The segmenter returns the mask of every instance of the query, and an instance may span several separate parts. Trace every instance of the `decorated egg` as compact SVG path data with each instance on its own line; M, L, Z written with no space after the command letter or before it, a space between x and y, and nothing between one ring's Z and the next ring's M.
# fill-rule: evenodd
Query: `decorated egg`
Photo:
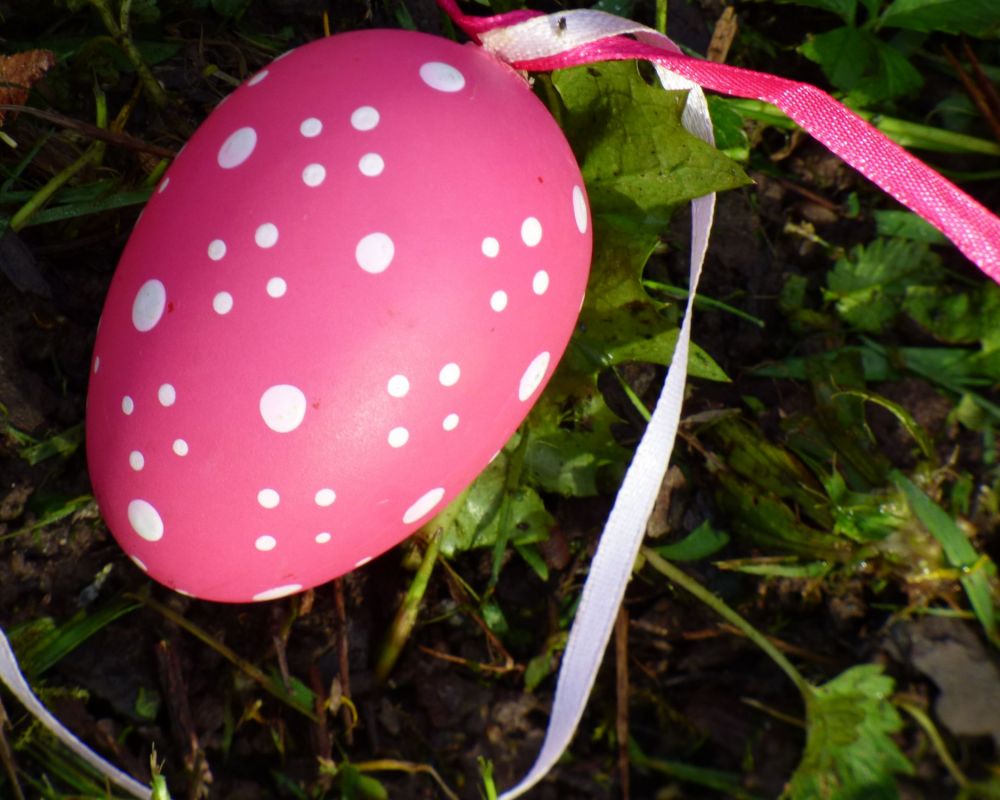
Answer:
M135 227L109 290L96 340L88 395L86 448L95 496L111 532L138 567L176 591L207 599L236 602L279 598L335 578L392 547L447 506L503 446L538 397L564 351L583 299L592 249L588 206L579 169L559 128L521 76L480 49L413 32L378 30L332 36L293 50L253 76L207 118L168 170Z

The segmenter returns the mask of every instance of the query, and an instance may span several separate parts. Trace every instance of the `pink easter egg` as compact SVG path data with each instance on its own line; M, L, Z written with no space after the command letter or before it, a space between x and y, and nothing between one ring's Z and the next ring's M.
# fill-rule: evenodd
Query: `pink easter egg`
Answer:
M408 31L368 31L332 36L296 49L254 75L208 117L166 173L131 236L108 294L95 346L87 409L87 451L94 491L104 518L120 545L147 574L173 589L205 599L236 602L278 598L333 579L389 549L439 512L482 470L522 421L551 375L572 331L584 294L592 246L588 208L580 171L559 128L519 75L478 48Z

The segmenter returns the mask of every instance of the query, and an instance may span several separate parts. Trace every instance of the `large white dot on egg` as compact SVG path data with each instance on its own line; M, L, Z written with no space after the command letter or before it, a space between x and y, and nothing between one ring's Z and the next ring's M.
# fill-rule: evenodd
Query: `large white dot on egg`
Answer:
M422 65L419 70L420 78L431 88L441 92L452 93L462 90L465 85L465 78L459 70L448 64L440 62L429 62Z
M305 415L307 404L306 397L300 389L291 385L281 384L272 386L263 393L260 399L259 407L260 413L266 425L275 432L286 433L293 431L301 425Z
M224 169L232 169L245 162L253 152L257 143L257 133L252 127L244 127L237 130L228 137L220 148L217 157L217 163Z
M155 542L161 539L164 533L164 525L162 519L154 506L146 500L134 499L128 504L127 513L128 520L133 530L146 541Z
M300 591L304 588L299 584L289 584L260 592L252 596L252 601L266 601L273 600L285 597Z
M356 248L355 254L358 265L365 271L371 274L377 274L386 270L392 261L395 253L395 248L392 240L386 233L376 232L367 235L360 240Z
M132 321L135 328L141 332L147 332L153 329L159 322L166 307L166 290L164 285L160 280L152 279L142 284L135 297L132 309Z

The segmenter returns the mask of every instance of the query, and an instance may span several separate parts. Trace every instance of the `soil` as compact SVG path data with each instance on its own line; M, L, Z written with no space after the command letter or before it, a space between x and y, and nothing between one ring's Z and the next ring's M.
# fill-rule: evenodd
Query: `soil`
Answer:
M489 554L463 554L432 580L421 622L387 684L375 682L373 660L411 575L409 544L303 597L256 605L220 605L184 598L148 581L111 540L91 501L50 525L45 516L89 492L84 449L30 466L19 454L21 445L9 430L0 441L0 622L8 632L46 616L60 622L105 608L122 596L150 597L277 680L299 679L331 704L316 723L280 703L212 648L151 607L139 607L111 623L44 673L45 700L79 736L140 779L147 779L153 746L175 796L238 799L320 796L320 764L390 759L433 766L460 798L480 798L479 759L491 760L498 787L509 786L526 772L542 743L554 679L525 692L524 668L559 630L559 620L579 589L611 498L582 501L548 498L559 524L543 554L552 574L545 583L518 558L506 564L495 598L508 617L507 652L489 635L461 583L485 587L491 567ZM759 797L777 797L802 753L802 707L795 689L763 654L687 596L642 572L627 593L628 732L646 755L744 775L743 788ZM819 146L802 140L784 162L787 180L754 173L756 185L721 197L706 273L706 292L765 321L764 329L712 310L698 313L693 337L736 380L728 385L693 384L685 414L741 406L742 395L757 395L777 418L812 403L809 389L791 382L749 377L747 367L822 347L822 341L800 341L776 302L788 275L805 275L816 289L830 262L815 244L785 232L786 221L812 218L820 236L845 246L871 238L872 223L840 214L849 192L858 191L868 205L879 195ZM818 684L853 664L874 660L887 666L900 692L934 710L964 768L979 776L998 751L1000 708L1000 672L974 624L955 619L899 619L878 604L906 598L875 596L861 576L830 589L805 580L761 582L699 564L690 572L788 647L807 677ZM79 425L84 416L90 350L104 293L138 209L133 208L5 233L0 251L0 423L41 441ZM533 799L621 797L614 656L608 655L569 757L530 795ZM184 44L156 73L182 100L182 110L159 116L140 104L127 129L140 138L174 149L226 90L200 76L196 15L171 31ZM658 523L663 535L677 537L718 514L713 488L695 453L682 449L669 506ZM253 4L246 29L289 30L293 42L320 35L321 0L274 0ZM912 731L898 740L918 769L899 783L903 797L952 797L957 789L922 737ZM877 389L914 410L933 435L957 446L946 416L951 405L924 382L909 378ZM671 34L702 52L722 2L671 3ZM649 768L631 770L630 793L633 798L724 797ZM333 29L396 24L381 6L359 1L334 4ZM443 797L428 775L384 770L376 774L393 798ZM204 43L233 76L243 77L267 59L250 44L239 54L233 41ZM741 2L739 11L770 36L794 43L808 27L808 16L792 10L787 31L754 5ZM656 269L682 283L686 274L685 216L679 215ZM53 33L50 23L0 2L12 42ZM36 182L73 160L78 144L60 140L43 149L28 174ZM111 148L107 168L128 180L150 167L139 155ZM893 462L905 466L908 451L890 419L874 425ZM24 114L8 129L27 151L47 128ZM407 4L421 30L441 29L432 3ZM116 109L135 85L132 76L122 73L107 89ZM792 60L783 71L818 80L811 66ZM20 709L3 697L18 732L26 728ZM974 269L953 255L951 267L973 278ZM748 544L733 543L726 557L752 553ZM797 188L820 194L828 203L815 206ZM645 370L655 392L661 372Z

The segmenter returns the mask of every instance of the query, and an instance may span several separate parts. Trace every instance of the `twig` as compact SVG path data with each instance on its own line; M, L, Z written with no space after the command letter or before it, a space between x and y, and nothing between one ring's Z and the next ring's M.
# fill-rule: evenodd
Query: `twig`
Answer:
M158 157L171 159L176 156L176 152L167 148L152 144L131 135L110 130L54 112L16 104L0 104L0 111L13 111L35 117L78 132L93 139L116 145L139 152L144 152Z
M26 800L21 788L17 776L16 765L14 761L13 754L6 737L5 729L8 725L9 719L6 714L2 701L0 701L0 761L2 761L13 789L15 800Z
M629 626L629 618L627 610L623 604L619 609L615 625L616 705L616 735L618 747L618 768L622 800L629 800L630 794L629 716L628 632Z
M343 578L338 578L334 583L334 596L335 610L338 627L337 637L338 641L339 675L342 694L349 698L351 694L350 669L349 662L349 641L347 625L346 607ZM352 714L349 706L345 703L341 709L344 725L344 735L347 745L353 745L353 729L356 719Z
M989 99L979 84L968 73L965 68L947 46L942 48L945 56L955 71L966 92L992 130L995 138L1000 142L1000 120L990 105Z

